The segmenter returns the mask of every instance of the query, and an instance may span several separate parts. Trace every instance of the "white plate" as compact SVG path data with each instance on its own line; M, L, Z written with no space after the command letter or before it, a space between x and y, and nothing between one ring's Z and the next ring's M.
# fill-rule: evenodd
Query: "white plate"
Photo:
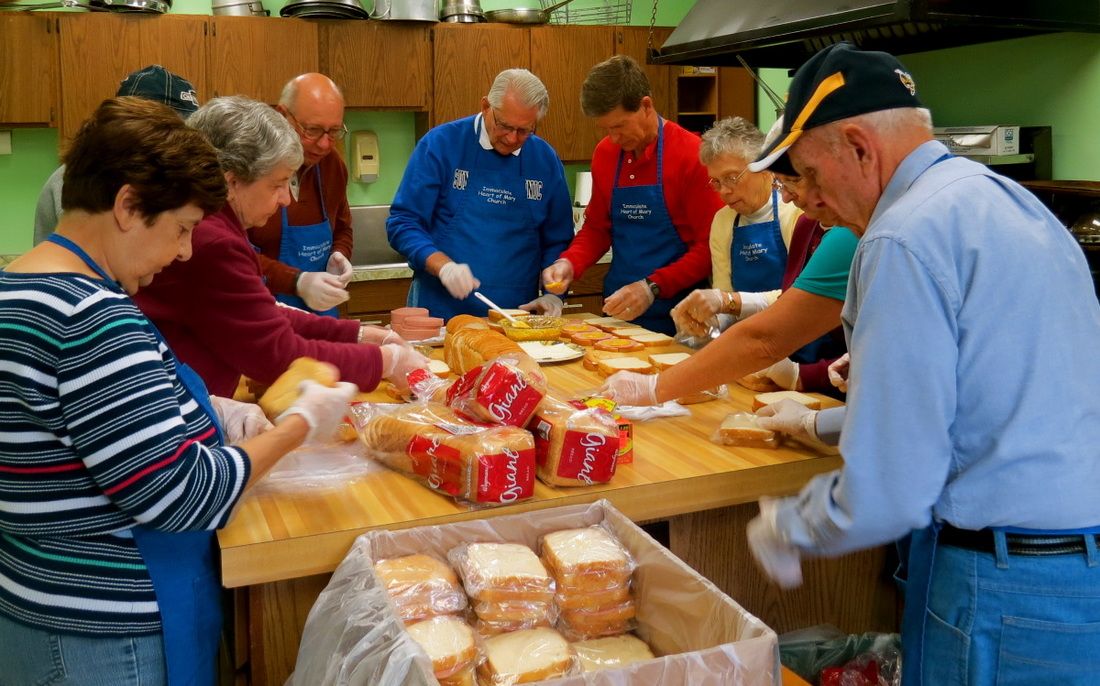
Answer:
M518 341L518 345L534 359L541 364L546 364L570 361L582 357L584 353L584 347L568 342Z

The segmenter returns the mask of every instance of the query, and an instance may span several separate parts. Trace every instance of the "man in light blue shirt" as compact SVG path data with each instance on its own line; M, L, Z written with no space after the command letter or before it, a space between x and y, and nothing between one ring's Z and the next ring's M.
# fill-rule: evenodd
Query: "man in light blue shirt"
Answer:
M748 525L749 542L765 570L783 585L798 585L800 555L831 556L889 542L912 532L902 633L904 684L1100 684L1100 556L1096 547L1100 526L1100 361L1094 349L1100 338L1100 312L1084 257L1068 232L1027 190L974 162L955 157L931 137L930 118L917 99L915 81L892 56L838 44L818 53L797 72L790 87L784 132L754 166L763 169L785 155L811 188L808 192L860 235L842 315L851 361L840 446L845 468L813 479L797 497L761 502L761 516Z

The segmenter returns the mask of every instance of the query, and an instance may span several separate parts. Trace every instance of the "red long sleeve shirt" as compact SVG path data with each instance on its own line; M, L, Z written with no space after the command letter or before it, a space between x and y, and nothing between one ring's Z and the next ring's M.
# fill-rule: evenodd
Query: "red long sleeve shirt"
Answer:
M351 261L353 245L353 231L350 208L347 198L348 171L346 165L335 150L315 165L299 170L299 185L298 198L287 207L288 222L292 226L319 224L324 218L321 208L323 202L333 231L333 251L341 253ZM295 284L300 270L279 261L279 252L282 235L282 211L276 211L264 226L251 228L249 232L251 242L260 249L260 262L271 293L296 295ZM323 191L323 198L318 193L317 180L319 174Z
M679 236L688 246L688 251L679 259L657 270L648 277L660 287L662 297L671 297L707 278L711 271L709 244L710 225L714 215L724 204L718 195L708 184L709 175L698 159L700 137L674 123L666 121L664 125L663 169L663 195L670 216ZM611 244L611 194L615 169L622 149L606 137L596 146L591 163L593 182L592 196L585 213L584 226L561 257L569 259L574 269L574 277L578 278L607 251ZM618 182L620 186L654 185L657 179L657 143L656 139L638 155L628 152L624 154Z
M151 285L141 289L134 300L156 325L176 355L198 373L212 394L232 398L241 374L269 385L298 357L306 356L334 364L340 369L342 380L356 383L363 391L375 388L380 380L382 361L378 346L357 344L359 324L356 320L339 320L277 305L263 281L258 258L233 210L227 204L218 212L205 218L195 229L192 240L192 257L186 262L176 261L156 276Z

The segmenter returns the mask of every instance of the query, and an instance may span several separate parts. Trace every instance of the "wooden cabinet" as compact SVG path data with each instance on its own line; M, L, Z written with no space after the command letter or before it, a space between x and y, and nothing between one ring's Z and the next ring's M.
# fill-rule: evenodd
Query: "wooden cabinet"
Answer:
M610 263L596 264L589 268L581 278L574 281L571 285L568 294L565 298L564 314L575 314L581 312L587 312L603 316L603 283L609 269Z
M508 68L530 68L530 31L524 27L505 24L470 25L441 23L434 27L432 122L436 125L480 112L481 98L487 94L493 79L501 71Z
M54 125L57 94L57 18L48 15L16 13L0 15L0 123L7 125L39 124Z
M400 110L427 110L431 104L432 82L431 41L430 27L420 23L357 21L327 21L319 24L321 71L332 78L343 90L347 107Z
M707 68L707 72L683 73L675 74L676 110L676 120L681 126L700 134L713 125L716 120L732 116L740 116L751 122L756 122L756 86L750 74L744 68Z
M391 310L406 306L409 287L412 280L410 276L405 278L385 279L353 282L348 285L349 300L340 307L339 313L342 318L356 318L367 324L382 326L389 324Z
M750 73L742 68L731 68L725 67L718 70L718 115L719 119L734 116L740 116L752 122L757 122L757 86Z
M540 123L538 132L556 151L563 161L589 162L596 144L602 136L592 119L585 116L581 109L579 98L582 83L592 66L609 58L614 52L615 29L604 26L548 26L531 28L531 70L544 82L550 95L550 108L548 114Z
M650 37L650 28L640 26L623 26L616 29L615 54L629 55L643 65L650 83L652 99L659 114L666 119L674 119L673 73L677 68L647 63ZM655 27L653 30L652 45L659 48L673 31L671 27Z
M318 42L318 24L294 18L211 16L211 36L207 44L209 59L208 81L212 96L231 95L243 95L271 104L277 103L283 87L288 80L302 73L319 71Z
M207 53L203 48L206 38L209 18L203 16L185 15L158 16L106 13L69 13L59 16L61 119L61 140L70 139L103 99L114 96L122 79L134 71L153 64L158 64L189 80L196 89L201 103L210 96L206 81Z

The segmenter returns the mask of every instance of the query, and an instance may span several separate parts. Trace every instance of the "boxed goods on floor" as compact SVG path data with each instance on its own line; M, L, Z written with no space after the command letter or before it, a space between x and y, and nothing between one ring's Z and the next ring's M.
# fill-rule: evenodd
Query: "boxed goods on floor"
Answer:
M646 643L657 657L625 667L580 673L584 650L569 646L576 655L571 675L546 681L560 686L652 684L778 686L780 679L777 637L773 631L660 545L606 501L397 531L371 531L359 537L312 608L306 623L294 673L288 685L350 684L385 686L438 683L433 674L433 663L410 635L375 571L376 562L422 553L446 561L449 552L474 543L520 543L538 554L543 536L565 530L599 525L621 543L634 563L630 584L637 609L631 621L636 636ZM487 638L478 638L479 660L483 660ZM526 631L535 639L538 632L557 633L543 626ZM495 640L490 648L498 650L512 639ZM513 636L505 632L492 638Z

